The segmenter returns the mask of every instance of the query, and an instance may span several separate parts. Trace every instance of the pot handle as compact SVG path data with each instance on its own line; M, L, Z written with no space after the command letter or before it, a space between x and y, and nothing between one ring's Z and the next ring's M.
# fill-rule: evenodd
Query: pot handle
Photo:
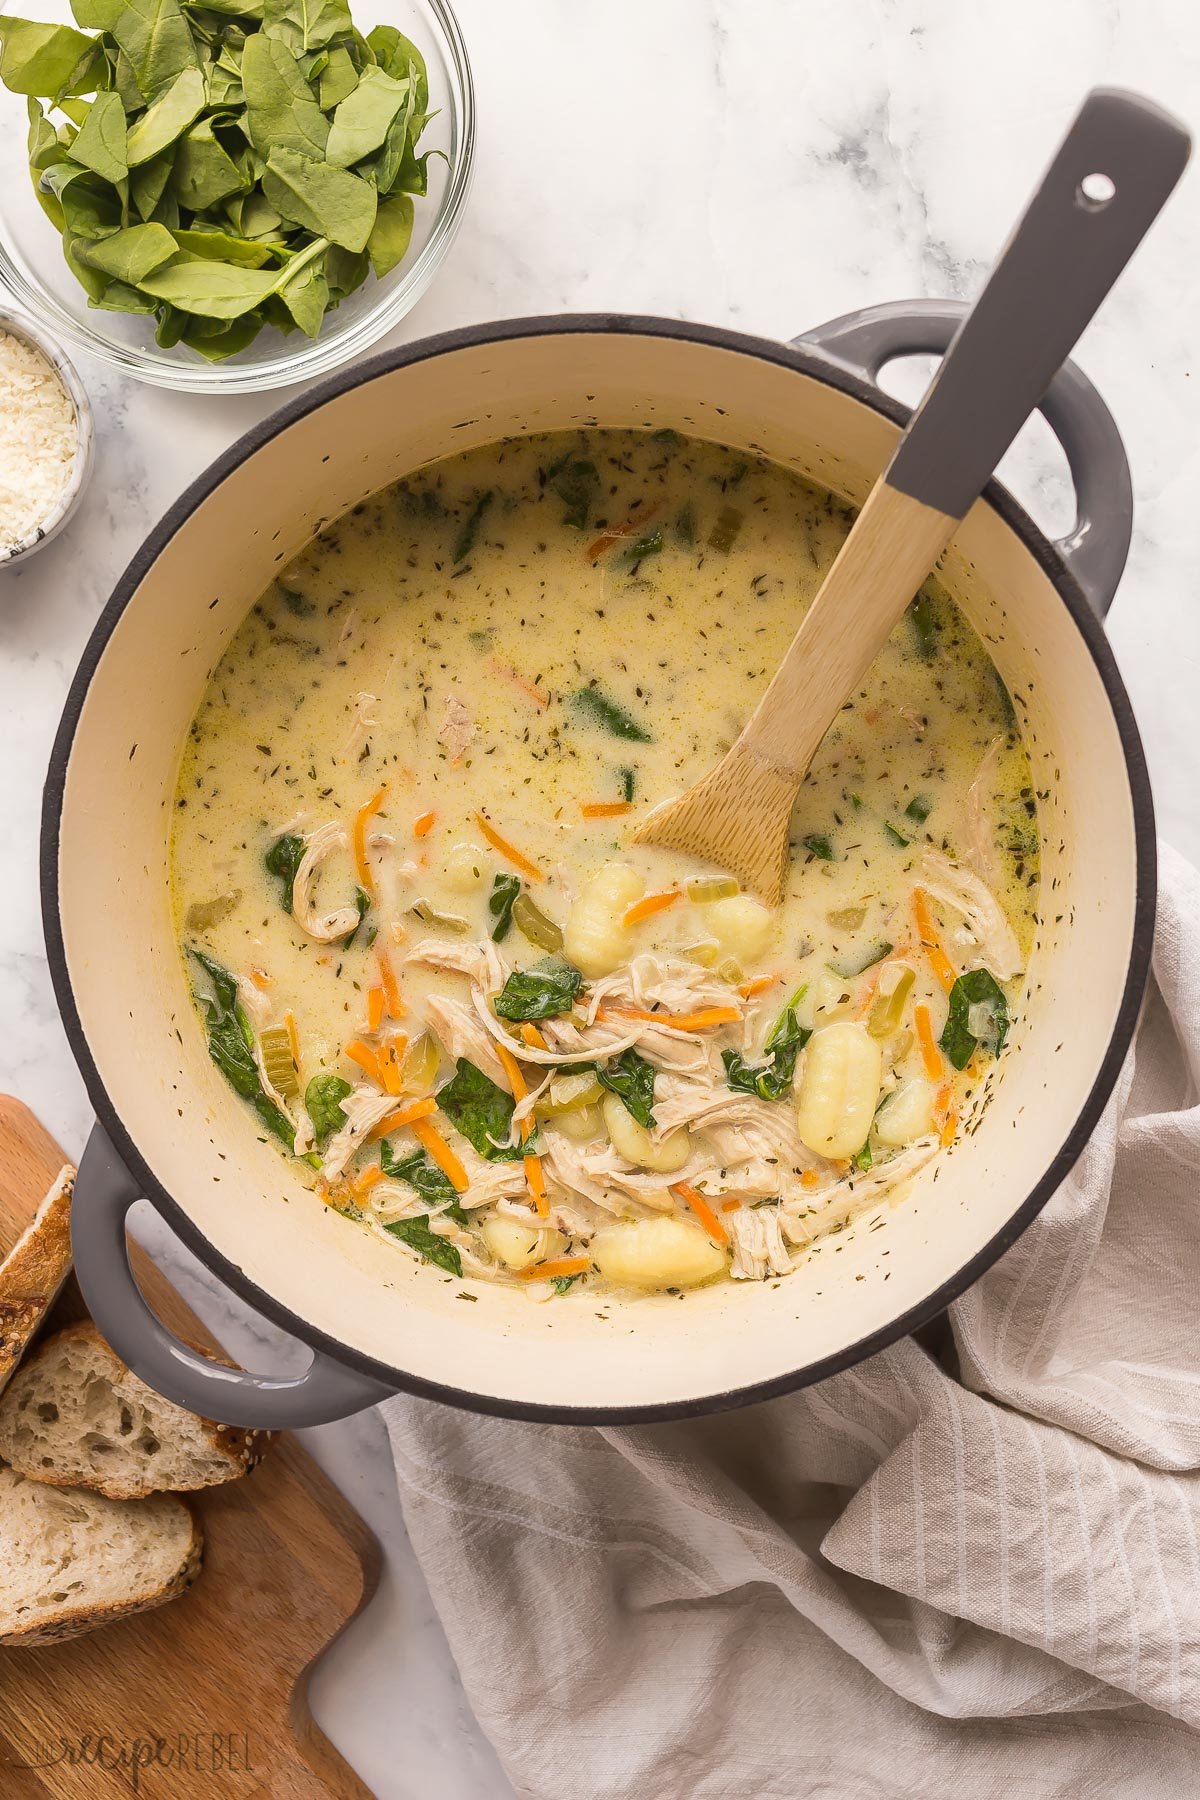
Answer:
M73 1192L71 1230L76 1272L85 1301L103 1337L136 1374L163 1396L183 1407L224 1424L259 1429L295 1429L331 1422L358 1412L388 1397L392 1390L316 1351L306 1371L295 1377L270 1377L228 1368L185 1343L166 1328L148 1304L132 1270L125 1228L127 1210L141 1197L140 1190L99 1124L94 1127L79 1165Z
M1132 530L1133 500L1129 463L1115 421L1095 387L1071 359L1058 369L1038 407L1065 452L1076 496L1076 517L1072 530L1055 544L1094 610L1103 618L1112 603L1127 557ZM902 356L921 353L944 354L970 306L962 300L915 300L883 304L845 314L792 340L797 347L817 350L874 386L882 367Z

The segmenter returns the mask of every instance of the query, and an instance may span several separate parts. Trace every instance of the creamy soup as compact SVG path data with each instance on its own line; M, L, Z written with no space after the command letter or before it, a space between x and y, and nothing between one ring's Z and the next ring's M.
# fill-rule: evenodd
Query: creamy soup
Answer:
M716 762L752 710L851 524L845 507L777 466L674 434L597 431L512 440L432 465L361 504L317 535L254 606L213 675L189 736L176 801L173 861L180 939L212 1056L247 1105L248 1124L277 1138L314 1193L447 1280L512 1280L540 1299L605 1284L635 1291L787 1276L813 1243L867 1206L901 1203L912 1178L970 1127L1019 1006L1037 905L1038 833L1029 767L1009 697L980 641L935 582L922 591L820 748L797 804L784 902L770 910L720 869L629 841L633 824Z

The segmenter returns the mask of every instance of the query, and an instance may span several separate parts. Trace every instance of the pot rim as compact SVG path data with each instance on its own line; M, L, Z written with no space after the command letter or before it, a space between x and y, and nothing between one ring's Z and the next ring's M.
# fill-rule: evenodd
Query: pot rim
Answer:
M547 1423L614 1426L685 1419L760 1402L806 1387L856 1365L936 1318L1008 1250L1053 1195L1082 1152L1113 1089L1135 1029L1150 968L1156 908L1157 861L1153 801L1145 755L1129 698L1102 626L1061 552L1002 485L991 479L981 496L1009 526L1049 578L1076 625L1106 691L1121 743L1134 810L1135 896L1129 961L1112 1035L1091 1090L1054 1158L1019 1207L978 1252L920 1302L886 1325L828 1356L766 1380L683 1401L639 1406L562 1406L502 1399L416 1377L344 1344L289 1310L216 1249L147 1166L104 1087L81 1023L69 975L59 903L60 827L71 751L87 691L113 631L131 598L177 530L229 475L266 444L323 404L382 375L461 349L531 337L585 334L674 338L753 356L821 381L903 426L913 410L819 351L715 326L625 313L563 313L515 318L451 330L366 358L284 404L244 433L195 478L158 521L119 577L80 658L55 736L44 788L39 859L43 926L50 972L66 1035L98 1119L146 1197L194 1255L254 1310L304 1343L387 1387L481 1414Z

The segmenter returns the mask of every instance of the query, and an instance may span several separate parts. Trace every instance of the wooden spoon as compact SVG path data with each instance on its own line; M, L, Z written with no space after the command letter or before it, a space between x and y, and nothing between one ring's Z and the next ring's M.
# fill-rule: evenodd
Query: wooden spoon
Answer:
M1187 163L1191 138L1178 122L1145 98L1101 88L1089 94L971 312L966 316L885 470L877 480L760 703L723 761L688 792L654 810L634 834L635 841L678 849L711 860L775 906L780 900L788 860L790 814L813 755L1012 441L1155 218Z

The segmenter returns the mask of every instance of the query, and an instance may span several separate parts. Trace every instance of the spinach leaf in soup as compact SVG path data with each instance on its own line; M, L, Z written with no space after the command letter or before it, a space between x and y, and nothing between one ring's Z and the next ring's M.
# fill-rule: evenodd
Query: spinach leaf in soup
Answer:
M438 1108L483 1157L491 1161L520 1160L524 1152L521 1144L505 1142L512 1134L513 1096L500 1087L468 1059L461 1057L457 1060L456 1073L436 1094Z
M630 1047L606 1063L595 1064L595 1072L602 1085L618 1096L636 1122L648 1129L653 1129L656 1123L653 1112L655 1068Z
M1010 1023L1007 1001L1002 989L987 969L978 968L959 975L951 988L947 1021L939 1041L941 1049L957 1070L964 1069L978 1047L994 1056L998 1056L1006 1040Z
M342 1103L353 1091L350 1083L336 1074L327 1072L313 1076L307 1085L304 1100L305 1108L312 1122L317 1143L322 1149L330 1137L347 1123Z
M426 1261L439 1267L454 1276L461 1278L463 1272L460 1252L454 1244L434 1233L430 1228L428 1215L392 1220L383 1226L387 1233L405 1243Z
M562 523L580 530L587 529L592 509L601 489L600 475L593 461L587 459L567 457L554 464L548 474L549 485L565 507Z
M406 1157L398 1158L386 1138L380 1144L380 1165L388 1179L403 1181L417 1192L433 1207L443 1208L457 1223L467 1223L467 1217L459 1202L457 1192L445 1173L419 1148Z
M570 701L571 708L585 723L604 730L617 737L646 744L652 741L652 735L629 713L593 683L573 694Z
M264 1126L291 1150L294 1146L295 1126L289 1117L265 1092L253 1048L254 1040L249 1022L238 998L237 981L230 971L203 952L191 947L188 951L206 976L206 984L196 993L204 1014L210 1057L237 1094L252 1102Z
M569 1011L584 985L581 971L560 955L551 955L523 970L517 970L510 974L494 1004L496 1015L513 1022L537 1021L561 1015Z
M293 910L293 888L296 874L305 852L305 839L297 834L285 834L274 841L265 854L264 863L267 872L280 883L282 906L290 915Z
M513 920L513 907L521 892L521 881L518 876L507 873L496 873L488 900L488 911L493 921L490 934L493 941L500 942L509 934Z
M732 1049L722 1051L727 1084L732 1090L756 1095L763 1100L778 1101L791 1093L798 1055L813 1034L797 1022L796 1010L807 989L802 986L793 995L781 1012L764 1043L765 1062L753 1065Z
M456 565L464 563L476 544L484 516L494 497L494 490L488 489L478 497L464 520L455 543L453 553L453 561Z

